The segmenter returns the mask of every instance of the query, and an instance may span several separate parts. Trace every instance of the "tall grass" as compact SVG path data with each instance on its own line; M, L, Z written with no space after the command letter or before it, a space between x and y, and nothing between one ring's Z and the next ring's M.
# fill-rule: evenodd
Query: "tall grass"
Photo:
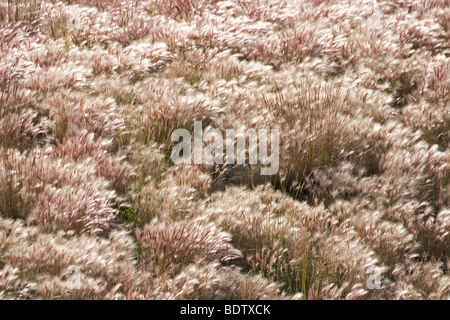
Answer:
M449 299L450 209L450 108L449 1L283 0L141 0L0 0L0 299ZM278 129L280 133L280 168L275 176L260 176L260 165L174 165L170 159L172 130L184 128L192 132L195 120L203 121L203 128L232 129L239 133L251 129ZM377 287L370 286L375 270L379 275ZM74 287L74 271L79 285Z

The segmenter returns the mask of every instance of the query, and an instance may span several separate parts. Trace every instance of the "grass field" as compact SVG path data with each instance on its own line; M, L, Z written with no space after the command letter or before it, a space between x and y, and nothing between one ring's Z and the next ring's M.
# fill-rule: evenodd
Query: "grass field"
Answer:
M97 0L0 0L0 299L450 299L450 0ZM197 120L207 128L242 130L279 129L279 172L268 177L260 174L261 164L218 164L176 165L171 161L172 131L182 128L192 131Z

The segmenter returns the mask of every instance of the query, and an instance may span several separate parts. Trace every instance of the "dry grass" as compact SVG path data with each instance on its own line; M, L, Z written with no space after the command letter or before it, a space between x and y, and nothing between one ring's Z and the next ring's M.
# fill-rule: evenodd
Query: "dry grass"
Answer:
M450 1L294 0L186 0L63 0L0 0L0 241L0 299L449 299L450 211ZM175 166L170 160L172 130L184 128L192 132L195 120L203 120L203 128L244 130L275 128L280 131L280 171L270 178L259 175L259 165L217 165ZM380 272L380 287L373 289L369 284L374 267ZM77 269L78 283L69 275Z

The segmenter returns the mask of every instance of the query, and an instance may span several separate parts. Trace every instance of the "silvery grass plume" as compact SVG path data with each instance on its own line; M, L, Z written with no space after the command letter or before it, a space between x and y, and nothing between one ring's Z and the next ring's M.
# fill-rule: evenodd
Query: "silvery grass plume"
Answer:
M427 1L347 0L226 0L102 0L40 1L0 1L0 214L0 299L449 299L450 207L450 53L449 40L450 2L446 0ZM174 144L170 136L175 129L186 129L192 135L195 121L202 121L204 130L279 130L279 170L273 175L261 177L259 163L174 165L170 157Z

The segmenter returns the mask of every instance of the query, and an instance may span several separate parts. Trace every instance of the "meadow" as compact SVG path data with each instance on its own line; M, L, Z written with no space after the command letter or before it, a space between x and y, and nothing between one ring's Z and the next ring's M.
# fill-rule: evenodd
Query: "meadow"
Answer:
M19 0L0 0L0 299L442 299L450 299L450 0ZM261 175L261 164L214 164L176 165L171 161L172 131L183 128L193 132L195 121L202 121L205 130L279 129L279 171L273 175Z

